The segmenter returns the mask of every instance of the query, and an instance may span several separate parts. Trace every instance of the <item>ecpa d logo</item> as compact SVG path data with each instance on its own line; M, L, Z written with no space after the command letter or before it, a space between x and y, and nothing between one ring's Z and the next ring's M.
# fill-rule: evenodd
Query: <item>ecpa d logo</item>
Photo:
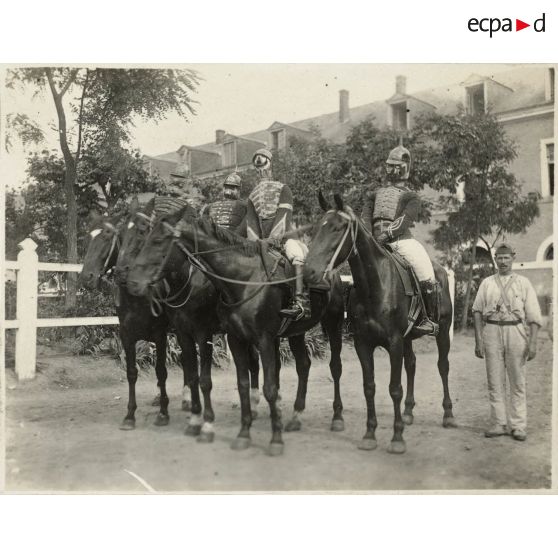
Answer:
M516 18L515 19L515 29L514 27L512 18L472 18L468 20L468 29L472 32L488 32L491 39L493 34L499 32L507 32L520 31L529 27L532 25ZM545 12L542 16L534 21L532 27L535 32L545 32Z

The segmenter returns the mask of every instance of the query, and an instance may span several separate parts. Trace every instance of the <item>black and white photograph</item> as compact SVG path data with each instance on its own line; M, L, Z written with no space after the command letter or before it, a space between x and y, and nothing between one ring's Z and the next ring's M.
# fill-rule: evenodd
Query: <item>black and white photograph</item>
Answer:
M1 99L3 158L1 173L5 210L5 258L3 271L5 434L4 492L11 494L88 494L465 492L550 491L552 482L555 65L538 63L192 64L4 65Z

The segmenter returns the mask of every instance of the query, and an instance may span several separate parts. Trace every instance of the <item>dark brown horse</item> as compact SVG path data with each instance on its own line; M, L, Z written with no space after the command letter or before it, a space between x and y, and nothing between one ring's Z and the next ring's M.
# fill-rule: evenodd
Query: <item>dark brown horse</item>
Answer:
M336 209L331 209L320 193L320 203L326 214L317 224L305 267L305 275L308 281L315 281L329 269L333 269L348 260L355 283L349 301L349 315L354 335L354 343L362 367L364 390L367 407L367 431L358 448L371 451L377 447L375 432L377 425L375 406L374 351L377 346L384 347L389 353L391 369L389 391L394 407L394 435L388 450L392 453L403 453L406 448L403 438L404 423L411 424L413 420L415 367L416 361L412 346L412 335L405 338L404 334L407 329L410 297L406 296L401 279L393 262L380 247L361 221L339 196L335 195ZM447 274L439 265L434 265L436 278L440 283L442 291L439 326L440 330L436 340L438 348L438 369L443 383L443 427L455 426L448 386L450 337L449 333L452 320L452 305L449 292ZM407 374L407 393L403 418L400 409L403 395L401 377L403 360Z
M168 317L171 326L176 333L181 350L181 360L185 375L185 384L189 386L192 398L191 409L192 414L186 433L192 435L201 434L198 441L212 441L214 436L213 428L214 414L211 402L212 379L211 374L213 347L213 335L222 331L216 311L218 297L214 287L200 271L190 266L189 262L185 262L182 266L165 276L164 281L158 281L147 291L147 298L152 301L152 310L158 313L163 313ZM121 288L126 289L129 268L139 253L149 233L153 216L153 204L151 203L141 210L135 205L131 206L114 272L117 283ZM258 376L259 372L259 362L257 354L253 349L250 353L251 400L255 409L259 400ZM204 398L203 417L199 391L200 387ZM185 210L195 215L194 209L185 205ZM198 370L196 343L198 348L200 365Z
M249 347L254 344L258 347L264 371L263 391L270 408L272 431L270 455L279 455L283 450L281 411L278 404L279 338L282 322L279 311L288 304L290 294L281 282L290 281L286 276L280 261L269 254L262 243L251 242L235 234L220 228L210 221L177 214L156 223L140 254L130 270L128 284L130 291L139 296L147 292L149 286L159 279L163 270L170 271L182 265L186 257L207 274L220 295L218 313L227 332L236 367L241 407L241 430L232 445L233 449L244 449L250 445L251 413L248 376ZM289 338L289 343L295 357L299 381L293 417L287 426L288 430L300 429L300 413L304 410L310 361L304 341L304 332L320 322L328 335L331 349L330 369L335 383L334 414L332 424L332 430L343 430L342 405L339 387L341 372L341 330L344 312L342 289L339 277L334 275L330 292L311 291L312 314L310 318L292 323L282 335Z
M136 355L136 342L140 340L153 341L156 347L156 361L155 368L159 387L161 392L160 409L155 421L156 426L168 425L168 401L165 385L167 374L166 361L167 334L169 323L166 313L155 317L151 311L151 307L147 298L131 296L126 289L120 286L115 289L116 311L120 322L119 332L126 359L126 368L129 387L128 412L121 425L122 430L134 430L136 404L135 385L137 378ZM116 263L128 214L121 214L110 217L99 217L94 220L90 233L91 237L79 279L80 284L89 289L98 289L101 281Z

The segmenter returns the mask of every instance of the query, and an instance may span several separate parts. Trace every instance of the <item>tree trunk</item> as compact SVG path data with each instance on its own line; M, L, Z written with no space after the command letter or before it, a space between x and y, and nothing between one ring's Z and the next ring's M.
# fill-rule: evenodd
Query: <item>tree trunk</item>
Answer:
M469 307L469 303L471 295L472 283L473 280L474 266L476 262L476 247L479 237L478 232L474 239L473 243L472 252L468 276L464 302L463 312L461 322L460 330L465 331L467 327L467 323Z
M51 69L45 69L56 109L59 123L59 140L65 163L64 190L67 207L67 263L77 263L77 206L74 189L77 178L77 172L76 161L70 150L67 139L67 127L65 111L62 101L63 96L75 79L77 72L72 72L59 93L56 89ZM67 273L67 286L65 304L66 309L75 308L77 299L77 273Z

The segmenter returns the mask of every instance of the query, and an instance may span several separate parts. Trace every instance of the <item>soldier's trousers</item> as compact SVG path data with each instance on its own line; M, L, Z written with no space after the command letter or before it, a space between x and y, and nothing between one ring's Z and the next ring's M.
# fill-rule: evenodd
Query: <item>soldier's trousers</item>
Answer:
M493 427L509 425L512 430L516 429L525 430L527 423L525 360L527 345L524 325L502 326L491 324L486 324L483 331L483 340L487 375L490 406L491 426ZM508 378L510 389L510 395L509 416L506 412L506 377Z

